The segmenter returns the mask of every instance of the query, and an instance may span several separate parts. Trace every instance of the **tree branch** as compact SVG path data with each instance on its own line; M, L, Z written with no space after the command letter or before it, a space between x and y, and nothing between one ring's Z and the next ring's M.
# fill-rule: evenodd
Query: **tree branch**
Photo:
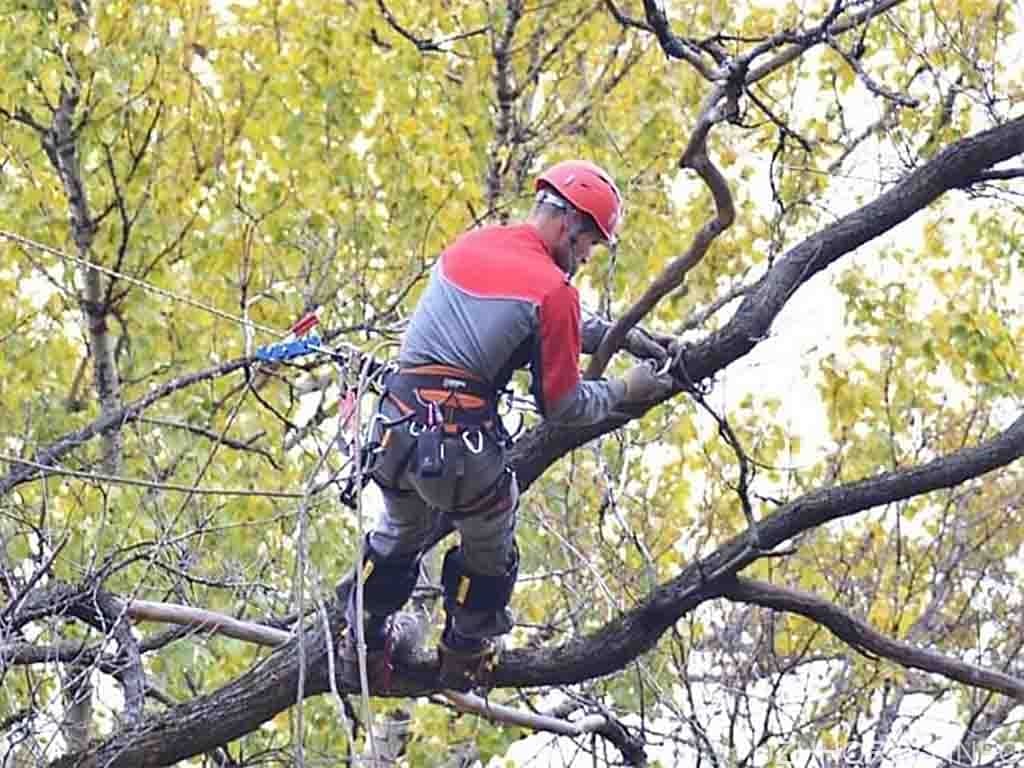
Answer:
M647 23L655 35L662 50L668 58L685 60L699 72L709 81L716 79L716 71L701 58L701 49L692 41L685 38L677 37L672 31L668 20L664 13L655 0L644 0L644 6Z
M266 433L262 430L247 440L236 440L199 426L185 422L174 420L149 417L141 417L140 422L179 429L219 442L225 446L236 450L255 453L266 459L275 469L280 470L280 466L269 451L253 446L253 442L259 439Z
M590 715L576 721L571 721L527 712L489 701L474 694L454 691L441 691L440 695L446 699L458 710L479 715L494 721L572 737L593 733L606 738L622 751L628 765L645 765L646 759L641 742L630 736L622 726L603 715ZM123 601L112 597L109 608L137 620L169 622L190 627L200 631L209 631L262 645L279 646L289 643L294 650L295 634L267 626L242 621L214 612L187 606L138 600ZM317 637L317 649L326 657L323 641L324 635L317 631L308 633ZM189 755L204 752L226 743L228 739L217 743L206 744L200 752L189 751ZM38 653L18 647L10 650L21 652L24 656L33 657ZM76 766L97 765L96 762L67 763ZM310 694L328 692L330 688L306 692ZM115 766L130 764L116 761L108 765ZM64 765L68 757L57 761L56 765ZM289 688L287 700L292 701L293 695ZM326 659L321 657L322 667L326 667ZM167 765L171 763L146 763Z
M796 245L776 261L770 270L747 291L736 312L726 324L682 352L673 371L679 380L699 382L711 377L745 355L768 336L772 323L795 292L817 274L864 244L896 227L950 190L957 189L983 171L1024 152L1024 116L1004 124L965 138L947 147L875 200L849 213ZM568 428L542 423L518 440L512 456L521 490L528 488L549 466L570 451L616 429L633 418L642 417L647 407L588 427ZM682 386L651 407L659 404L686 388Z
M725 178L710 159L707 152L706 141L712 127L735 112L738 87L734 82L715 88L705 101L690 140L679 162L679 167L694 169L711 191L716 208L715 216L703 225L685 253L673 260L649 286L641 297L611 328L592 357L585 373L585 378L594 379L600 377L614 353L618 350L629 331L647 315L665 295L678 288L688 273L701 261L716 238L734 222L735 214L732 196ZM736 73L736 82L742 79L742 73Z
M414 45L422 53L445 53L447 44L478 35L483 34L489 31L489 27L485 27L458 34L441 40L436 40L418 37L400 24L383 0L377 0L378 7L390 27L402 37Z
M746 536L739 535L685 568L674 578L657 587L643 602L590 635L575 638L562 646L537 650L509 650L494 673L497 688L576 683L617 671L654 645L668 628L703 602L720 596L733 587L736 574L763 555L749 547ZM181 705L135 729L123 731L83 753L66 756L53 764L53 768L120 768L137 765L144 758L147 765L168 765L238 738L292 705L299 675L297 640L293 638L269 659L214 693ZM772 548L805 531L841 517L964 482L1005 465L1024 455L1024 419L1022 415L1007 429L982 445L966 448L923 465L832 488L823 488L794 500L759 521L760 544ZM329 610L329 625L305 632L305 696L328 693L333 686L328 673L327 642L344 631L341 606L336 603ZM436 691L438 666L435 653L417 652L398 655L399 675L388 690L374 691L378 695L409 697ZM333 684L340 690L347 684L336 679Z
M869 624L842 608L810 593L740 577L723 591L723 597L736 602L750 603L780 611L798 614L824 626L838 638L858 651L888 659L902 666L936 674L967 685L1001 693L1024 702L1024 681L1001 672L970 664L948 656L882 635Z

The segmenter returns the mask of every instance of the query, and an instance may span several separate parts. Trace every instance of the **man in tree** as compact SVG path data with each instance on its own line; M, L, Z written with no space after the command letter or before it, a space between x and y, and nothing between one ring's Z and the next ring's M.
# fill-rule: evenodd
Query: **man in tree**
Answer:
M385 509L363 546L363 622L371 687L388 684L394 629L390 617L408 601L417 579L421 554L443 510L459 531L461 543L446 552L442 572L446 618L439 651L442 683L451 688L485 683L497 657L497 637L511 630L510 601L518 571L518 553L514 536L518 493L515 476L505 461L508 439L496 411L496 399L516 368L531 367L533 396L544 419L562 424L585 425L605 419L619 404L651 400L672 383L646 363L635 366L620 380L583 381L580 376L581 328L579 296L569 281L599 242L613 247L622 211L621 195L608 174L593 163L569 160L550 167L536 181L536 204L525 222L504 226L490 226L466 233L444 251L412 316L401 347L397 371L387 378L370 443L379 449L371 474L383 493ZM348 602L349 631L342 652L346 678L358 685L355 628L358 615L354 588Z

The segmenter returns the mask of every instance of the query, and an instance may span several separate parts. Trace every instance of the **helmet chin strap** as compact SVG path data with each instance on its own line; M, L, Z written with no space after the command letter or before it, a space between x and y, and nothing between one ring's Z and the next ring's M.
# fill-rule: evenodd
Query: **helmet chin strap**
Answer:
M578 237L582 229L577 218L574 216L571 222L566 225L569 231L569 257L570 261L567 273L570 279L574 277L579 267L579 259L577 255ZM564 218L568 219L571 214L567 212Z
M570 265L569 266L568 275L570 279L574 277L579 267L579 260L577 256L577 237L575 233L570 235L569 244Z

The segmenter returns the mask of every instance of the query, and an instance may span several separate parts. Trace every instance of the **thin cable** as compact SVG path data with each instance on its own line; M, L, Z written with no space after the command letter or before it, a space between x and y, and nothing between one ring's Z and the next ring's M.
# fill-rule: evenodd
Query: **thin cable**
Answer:
M0 454L0 461L14 465L24 465L46 472L40 476L24 481L29 482L41 480L52 475L66 476L99 482L142 487L150 489L163 490L201 495L246 496L258 496L272 498L303 499L304 494L295 492L268 490L251 490L195 487L190 485L162 483L126 477L68 469L40 463L31 460Z
M288 332L275 329L254 322L245 318L226 312L206 303L177 294L121 272L69 254L58 249L5 230L0 230L0 237L27 247L48 253L69 262L92 269L121 280L167 299L198 308L223 319L229 320L247 328L251 328L273 336L282 338L287 336Z

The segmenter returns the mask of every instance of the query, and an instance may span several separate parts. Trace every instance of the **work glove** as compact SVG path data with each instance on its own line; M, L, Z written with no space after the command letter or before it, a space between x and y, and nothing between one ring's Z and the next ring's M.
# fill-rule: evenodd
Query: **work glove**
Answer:
M622 380L626 388L622 403L642 403L649 402L667 394L673 388L673 378L667 373L658 373L654 366L649 361L637 365L627 371Z
M636 358L656 360L663 365L669 355L667 348L670 337L664 337L665 343L661 343L659 339L638 327L634 327L627 334L623 346Z

